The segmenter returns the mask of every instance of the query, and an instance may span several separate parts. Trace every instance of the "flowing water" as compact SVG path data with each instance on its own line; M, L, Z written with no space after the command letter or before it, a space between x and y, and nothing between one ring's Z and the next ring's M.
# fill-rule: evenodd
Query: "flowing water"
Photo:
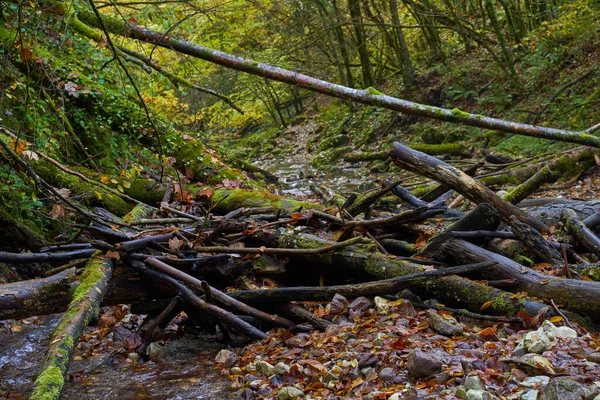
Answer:
M133 362L122 356L114 356L122 346L116 345L98 353L92 358L82 358L74 360L69 371L70 378L65 387L61 399L68 400L117 399L119 400L138 399L227 399L236 398L228 379L220 374L212 365L215 356L222 347L212 336L185 335L170 339L164 345L164 356L161 361ZM32 389L34 381L38 373L53 330L57 325L60 315L29 319L34 322L19 326L5 321L0 336L0 398L13 399L27 399Z

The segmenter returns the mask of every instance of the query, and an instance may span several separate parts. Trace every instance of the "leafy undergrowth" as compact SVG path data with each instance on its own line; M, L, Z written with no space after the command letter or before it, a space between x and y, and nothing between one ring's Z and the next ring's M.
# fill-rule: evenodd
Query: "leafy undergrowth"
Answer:
M370 399L481 398L534 399L593 398L600 392L599 352L600 336L586 332L579 327L577 331L564 326L565 321L558 317L555 325L547 320L539 329L522 330L518 325L454 317L448 313L431 309L416 311L411 302L405 299L395 300L358 298L350 303L339 295L326 307L314 306L315 314L335 322L324 332L294 333L281 329L273 330L267 339L236 351L223 350L217 357L217 366L231 379L233 387L240 388L240 398L259 398ZM550 393L558 387L557 395Z

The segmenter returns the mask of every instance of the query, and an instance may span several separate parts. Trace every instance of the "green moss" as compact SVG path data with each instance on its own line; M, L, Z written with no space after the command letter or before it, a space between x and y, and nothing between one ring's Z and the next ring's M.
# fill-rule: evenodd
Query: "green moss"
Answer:
M138 204L128 213L121 219L125 222L130 222L150 217L152 214L154 209L145 204Z
M471 116L471 114L463 111L457 108L455 108L451 110L451 113L456 116L463 118L470 118Z
M124 189L124 193L131 197L150 205L155 206L161 201L166 190L166 185L157 183L155 180L138 178L130 182L130 187Z
M370 95L385 95L376 89L372 87L369 87L365 89L365 92Z
M49 366L42 371L42 372L35 381L35 388L29 399L32 400L55 400L59 399L62 388L64 384L64 380L63 373L58 366Z
M289 211L298 210L301 208L306 209L324 209L321 205L284 198L268 192L260 190L253 190L237 188L235 189L219 189L215 191L211 199L213 210L219 213L225 213L243 207L263 207L268 206Z
M31 160L30 163L38 174L41 177L47 182L56 187L70 189L75 197L82 203L88 206L98 206L104 208L118 216L122 216L131 210L131 206L120 197L105 190L100 187L81 180L77 177L62 171L44 159L40 159L36 161Z
M80 283L74 293L71 304L74 304L78 302L92 290L105 276L105 270L104 259L99 255L103 254L98 250L86 265L80 279Z

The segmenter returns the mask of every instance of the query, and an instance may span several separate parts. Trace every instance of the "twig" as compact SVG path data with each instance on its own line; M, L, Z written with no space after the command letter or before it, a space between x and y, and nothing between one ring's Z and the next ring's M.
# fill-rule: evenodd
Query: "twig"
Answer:
M566 316L563 314L555 303L553 299L550 299L551 304L557 313L563 318L565 322L570 328L574 329L574 328Z

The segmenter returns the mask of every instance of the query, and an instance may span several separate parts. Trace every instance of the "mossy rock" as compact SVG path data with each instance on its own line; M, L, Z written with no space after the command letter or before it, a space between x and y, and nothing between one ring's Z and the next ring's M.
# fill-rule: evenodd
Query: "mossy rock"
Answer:
M325 139L320 143L319 147L319 151L325 151L332 148L335 148L349 144L349 136L342 134L332 136Z

